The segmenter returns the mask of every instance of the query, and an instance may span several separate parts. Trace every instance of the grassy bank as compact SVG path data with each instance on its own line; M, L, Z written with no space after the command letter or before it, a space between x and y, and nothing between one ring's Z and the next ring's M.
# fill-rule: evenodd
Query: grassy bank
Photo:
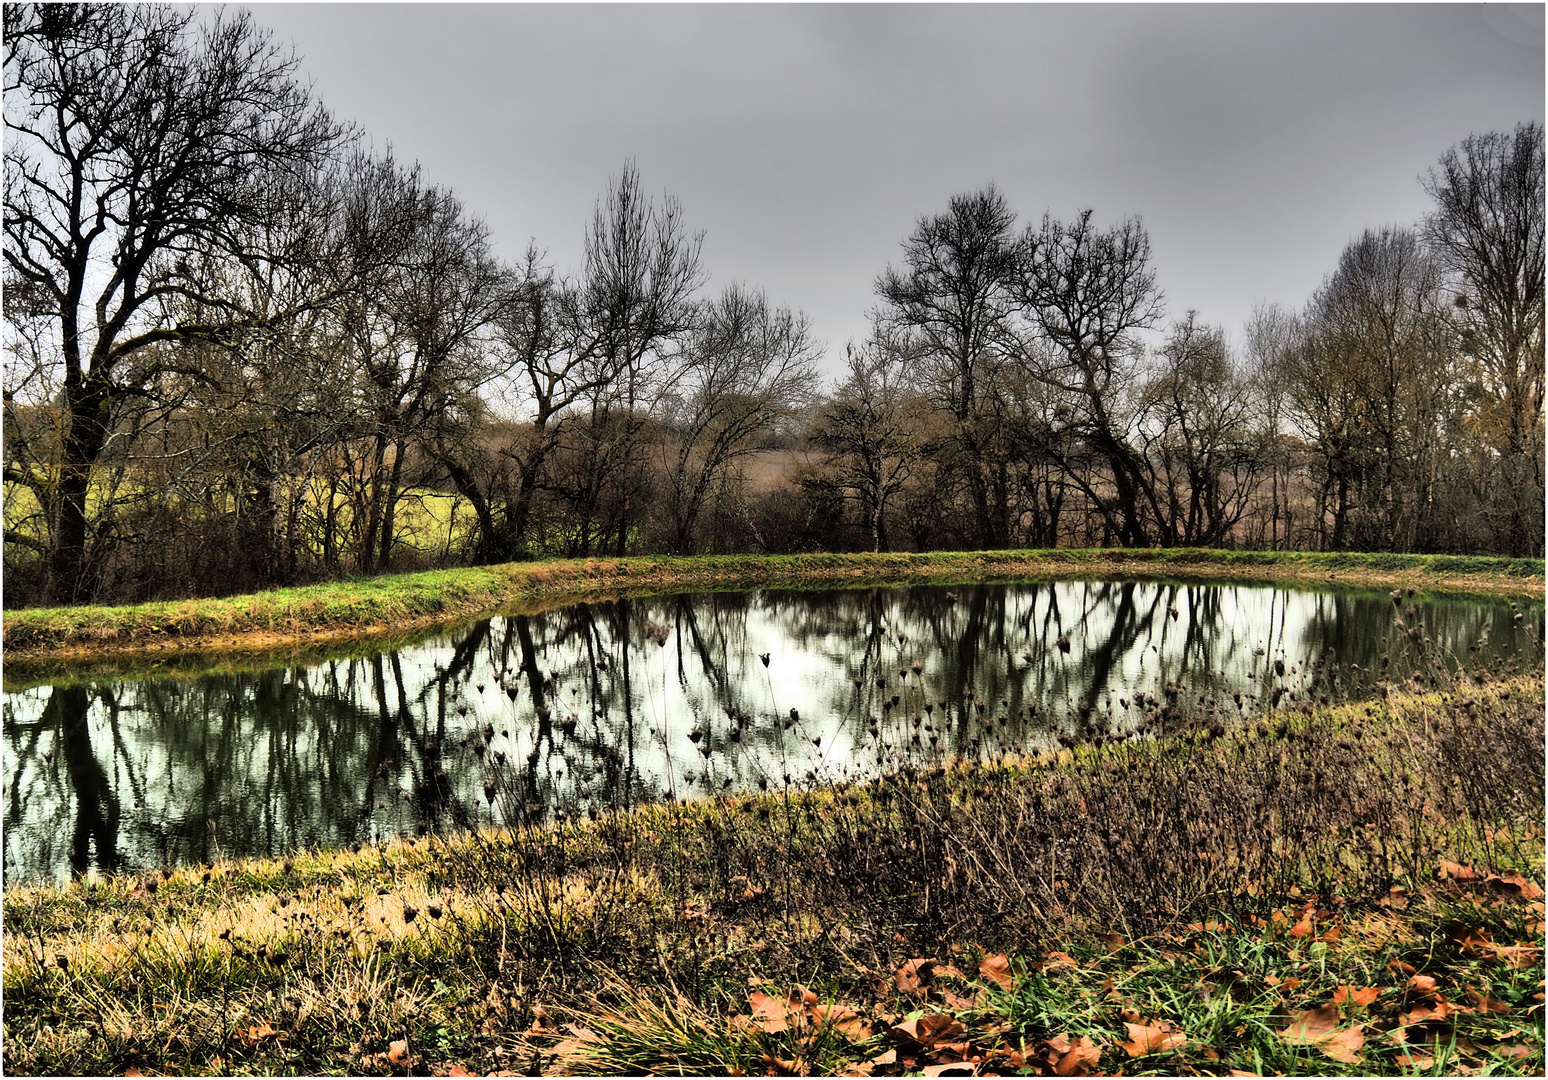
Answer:
M1087 577L1327 584L1542 596L1543 560L1425 556L1250 552L1171 549L1132 551L1108 549L914 554L837 554L562 560L386 576L227 598L154 603L131 606L36 609L4 613L3 630L6 661L24 670L82 661L153 662L175 655L283 654L367 638L392 639L495 613L538 610L586 600L667 592L767 587L888 585L915 582L958 583Z
M1154 1073L1543 1073L1543 680L1540 672L1289 714L1232 729L909 771L861 785L658 805L598 819L193 868L56 889L7 889L4 898L4 1069L11 1073L641 1073Z

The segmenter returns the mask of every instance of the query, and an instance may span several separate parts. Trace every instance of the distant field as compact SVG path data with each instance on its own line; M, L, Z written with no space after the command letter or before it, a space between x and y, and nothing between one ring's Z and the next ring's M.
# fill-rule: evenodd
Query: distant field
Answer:
M417 555L436 556L447 548L449 538L454 550L470 541L476 527L475 513L470 502L459 495L414 487L404 492L398 504L394 526L398 537L398 551L408 558ZM45 535L40 505L33 491L19 484L7 484L3 506L4 528L41 541ZM352 508L346 496L336 494L333 499L336 510L339 535L348 535L352 522ZM88 494L88 515L100 514L105 494L104 484L97 483ZM132 508L132 502L148 494L140 489L126 485L120 487L115 500ZM326 496L321 482L311 483L310 503L320 509ZM321 544L313 542L305 548L315 557L322 556ZM204 505L194 504L194 512L204 511Z

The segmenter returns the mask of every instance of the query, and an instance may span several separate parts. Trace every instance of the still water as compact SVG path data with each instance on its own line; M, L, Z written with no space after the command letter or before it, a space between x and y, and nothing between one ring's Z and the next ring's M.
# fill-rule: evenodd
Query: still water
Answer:
M250 673L189 678L112 678L17 690L4 695L4 880L60 881L94 870L133 870L318 845L348 845L432 829L589 813L650 799L830 782L951 755L984 756L1081 740L1142 737L1187 721L1233 722L1308 698L1370 695L1380 680L1404 681L1430 656L1449 664L1542 663L1543 605L1459 599L1392 601L1386 593L1312 592L1236 585L1066 582L1045 584L703 594L581 605L544 614L488 619L398 651Z

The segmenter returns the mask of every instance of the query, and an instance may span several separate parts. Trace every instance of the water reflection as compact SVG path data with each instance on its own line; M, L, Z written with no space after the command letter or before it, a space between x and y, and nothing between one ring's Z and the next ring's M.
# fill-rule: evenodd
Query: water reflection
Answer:
M582 605L542 615L495 618L397 652L253 674L185 679L112 680L18 691L4 698L5 872L8 878L59 880L90 870L132 869L318 845L349 845L427 829L597 811L641 800L832 781L950 754L983 755L1081 740L1141 737L1187 719L1226 723L1299 698L1369 693L1380 679L1408 679L1425 649L1455 665L1517 656L1541 664L1542 604L1517 612L1504 602L1391 600L1382 594L1308 593L1258 587L1065 582L1039 585L696 595Z

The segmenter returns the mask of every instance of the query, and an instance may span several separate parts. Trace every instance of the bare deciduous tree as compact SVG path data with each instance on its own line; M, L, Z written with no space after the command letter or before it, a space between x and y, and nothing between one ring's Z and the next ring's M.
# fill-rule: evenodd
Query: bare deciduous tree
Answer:
M1069 225L1045 215L1040 227L1026 229L1013 282L1017 298L1050 349L1022 350L1038 378L1067 395L1072 411L1070 429L1107 463L1112 495L1088 484L1087 496L1099 507L1113 536L1124 545L1141 546L1151 542L1145 524L1148 490L1144 466L1129 439L1131 419L1126 413L1123 390L1135 377L1139 354L1136 331L1153 327L1162 317L1162 300L1150 262L1149 238L1139 218L1130 218L1105 231L1093 225L1091 211L1084 211Z
M1482 394L1478 423L1501 456L1500 486L1507 508L1502 548L1514 554L1541 554L1543 549L1544 297L1544 136L1541 124L1519 124L1513 132L1472 135L1445 153L1423 182L1437 206L1426 222L1426 233L1454 276L1455 313L1466 353L1476 365Z
M664 423L668 453L665 472L671 519L670 552L680 554L692 551L696 527L707 497L736 460L757 449L756 437L770 432L778 421L794 415L811 397L821 345L812 338L807 317L786 307L772 308L764 294L733 284L703 308L699 325L689 339L665 397Z
M811 434L816 446L829 452L826 471L832 487L858 502L873 552L893 549L888 530L888 505L914 474L923 448L925 435L918 420L919 395L906 376L908 361L899 342L889 340L882 326L861 348L847 347L847 375L817 417Z
M131 360L164 343L214 337L248 321L245 313L206 291L193 269L213 251L252 259L265 254L237 249L244 236L241 225L267 215L277 178L312 169L341 139L341 131L294 78L295 63L243 14L218 14L207 27L195 28L192 13L160 5L17 5L5 9L5 258L7 271L44 299L52 317L64 402L57 474L44 490L52 526L49 562L54 594L65 601L92 595L88 489L120 407L137 393L154 364L141 364L131 379ZM164 313L175 298L192 298L219 317L204 325L174 322Z
M1156 534L1162 543L1213 546L1224 543L1245 512L1267 457L1266 440L1255 422L1255 386L1236 372L1221 328L1202 324L1193 310L1175 326L1160 353L1160 364L1145 384L1137 427L1155 513Z
M1006 286L1016 265L1015 215L1001 193L991 185L977 192L952 197L946 213L920 219L904 246L903 267L886 269L875 285L882 302L878 319L920 339L910 351L920 365L933 402L953 418L954 450L972 496L979 547L1003 546L1009 537L1004 482L996 489L994 478L1006 458L994 411L985 407L1004 356L1003 340L1014 305Z

